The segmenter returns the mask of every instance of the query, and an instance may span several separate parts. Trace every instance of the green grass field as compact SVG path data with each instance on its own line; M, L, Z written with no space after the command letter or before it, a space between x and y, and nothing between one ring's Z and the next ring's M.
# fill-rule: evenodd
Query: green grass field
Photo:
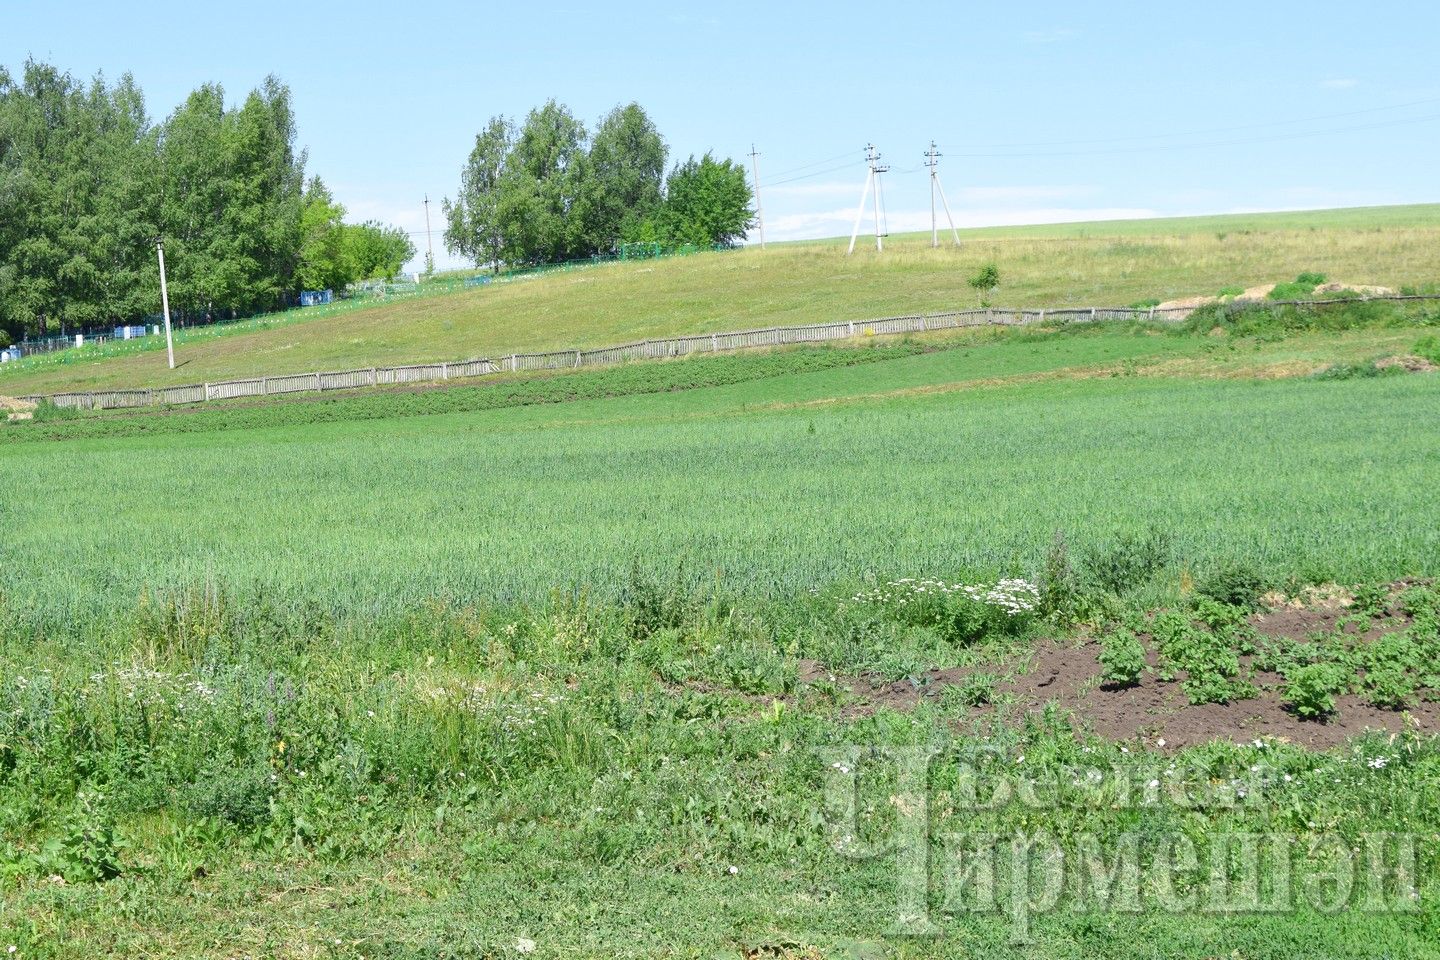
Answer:
M297 322L291 314L247 325L231 335L199 330L193 340L181 339L178 369L167 370L162 349L111 358L61 354L0 368L0 393L13 395L81 389L192 383L258 375L400 364L569 347L597 347L653 337L974 307L977 299L965 281L984 263L995 262L1003 280L994 302L1017 307L1120 306L1155 297L1162 300L1291 279L1302 271L1319 271L1346 283L1418 287L1440 281L1440 205L987 229L962 233L964 247L930 250L928 234L894 237L883 256L861 248L849 259L838 241L771 245L770 249L702 254L659 262L615 263L453 294L329 314Z
M16 959L96 956L337 958L624 957L782 958L1435 956L1440 922L1440 744L1433 735L1440 687L1440 488L1440 375L1374 363L1432 348L1440 310L1422 302L1202 317L1176 328L1116 324L997 330L647 363L454 387L93 414L42 409L36 420L0 425L0 935ZM1181 667L1191 708L1222 737L1177 750L1148 734L1103 739L1082 713L1009 695L1041 648L1112 651L1141 634L1153 647L1147 678ZM1324 752L1272 735L1242 711L1266 697L1323 713L1312 725L1341 724L1360 701L1391 704L1396 734L1361 733ZM1270 642L1246 626L1262 589L1298 596L1333 581L1354 602L1314 635ZM753 263L745 252L656 265L680 274ZM905 704L866 701L851 685L916 694ZM1320 250L1295 248L1305 267L1327 268ZM819 248L795 247L795 263L826 262ZM927 768L906 767L916 747L937 752Z

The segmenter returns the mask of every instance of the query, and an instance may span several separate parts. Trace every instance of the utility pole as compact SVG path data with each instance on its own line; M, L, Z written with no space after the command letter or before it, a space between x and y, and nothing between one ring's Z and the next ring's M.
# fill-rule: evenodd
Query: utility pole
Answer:
M938 225L935 200L938 193L951 228L955 244L959 246L960 242L953 218L938 177L938 160L941 155L938 150L933 139L925 155L926 159L925 164L930 170L932 229L932 248L938 248Z
M426 224L427 244L427 250L426 273L430 272L434 270L433 249L433 242L431 232L429 209L428 192L424 197L424 203Z
M157 238L156 244L159 267L160 285L162 300L162 310L164 321L169 368L173 370L175 366L173 343L170 314L168 303L168 294L163 247L163 240Z
M752 171L761 250L765 250L765 234L764 229L763 206L761 199L758 171L758 154L753 143L750 155L752 160Z
M864 215L866 201L874 185L874 226L877 252L883 252L883 237L889 232L882 227L883 213L883 202L880 175L889 171L889 166L880 164L880 155L872 144L866 144L866 159L868 171L847 254L853 253L860 225Z

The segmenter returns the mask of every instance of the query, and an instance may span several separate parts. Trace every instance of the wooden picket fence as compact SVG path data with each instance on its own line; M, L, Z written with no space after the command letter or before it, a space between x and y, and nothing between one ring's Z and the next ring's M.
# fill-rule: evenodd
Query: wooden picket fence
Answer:
M673 337L588 350L573 349L539 353L513 353L500 357L400 366L282 375L178 386L25 396L20 399L82 409L106 409L199 403L220 400L475 378L511 372L556 370L613 365L627 362L877 336L887 336L976 327L1129 320L1176 322L1190 316L1194 307L1158 308L1099 307L1060 309L1017 309L992 307L971 310ZM1355 302L1348 300L1266 302L1273 306L1322 306ZM1395 301L1440 299L1434 296L1384 296L1365 299Z

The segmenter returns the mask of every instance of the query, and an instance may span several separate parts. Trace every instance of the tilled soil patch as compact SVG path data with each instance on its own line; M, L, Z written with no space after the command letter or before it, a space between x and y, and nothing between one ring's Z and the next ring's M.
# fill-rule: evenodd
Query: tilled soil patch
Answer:
M1053 704L1093 733L1114 740L1138 740L1168 750L1217 740L1248 741L1265 735L1320 749L1335 746L1373 729L1394 734L1406 729L1440 732L1440 703L1421 701L1402 711L1379 708L1351 693L1337 697L1335 713L1322 720L1302 718L1287 706L1283 698L1281 676L1256 669L1250 677L1261 692L1254 698L1222 704L1190 704L1181 686L1183 672L1170 682L1158 678L1159 659L1154 649L1147 646L1148 671L1136 686L1116 689L1102 683L1098 643L1052 642L1043 643L1027 660L1005 666L935 669L893 682L872 676L846 677L833 674L817 661L800 661L800 683L832 683L848 691L853 700L842 711L848 717L866 716L882 709L906 711L925 701L940 697L978 673L1000 674L1004 678L994 686L992 703L971 707L968 717L975 722L1037 714ZM1304 639L1316 634L1333 633L1350 611L1340 602L1302 608L1280 607L1253 616L1249 622L1263 635L1274 638ZM1407 618L1396 615L1361 629L1347 622L1344 630L1367 642L1410 626ZM1243 671L1250 672L1250 657L1241 657Z

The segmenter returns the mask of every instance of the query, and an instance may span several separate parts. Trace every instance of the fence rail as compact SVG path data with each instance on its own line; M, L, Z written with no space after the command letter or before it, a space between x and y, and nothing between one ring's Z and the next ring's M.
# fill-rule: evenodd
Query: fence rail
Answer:
M48 400L61 407L106 409L198 403L207 401L471 378L509 372L556 370L612 365L637 360L670 358L702 353L718 353L752 348L987 326L1020 326L1047 323L1082 323L1111 320L1181 321L1195 311L1196 307L1154 308L1103 307L1051 309L992 308L682 336L593 349L572 349L540 353L511 353L498 359L484 358L413 365L283 375L159 388L32 395L19 398L30 401ZM1269 306L1317 307L1356 302L1352 299L1266 302ZM1440 295L1367 297L1366 302L1438 300ZM1236 309L1254 304L1231 305Z

